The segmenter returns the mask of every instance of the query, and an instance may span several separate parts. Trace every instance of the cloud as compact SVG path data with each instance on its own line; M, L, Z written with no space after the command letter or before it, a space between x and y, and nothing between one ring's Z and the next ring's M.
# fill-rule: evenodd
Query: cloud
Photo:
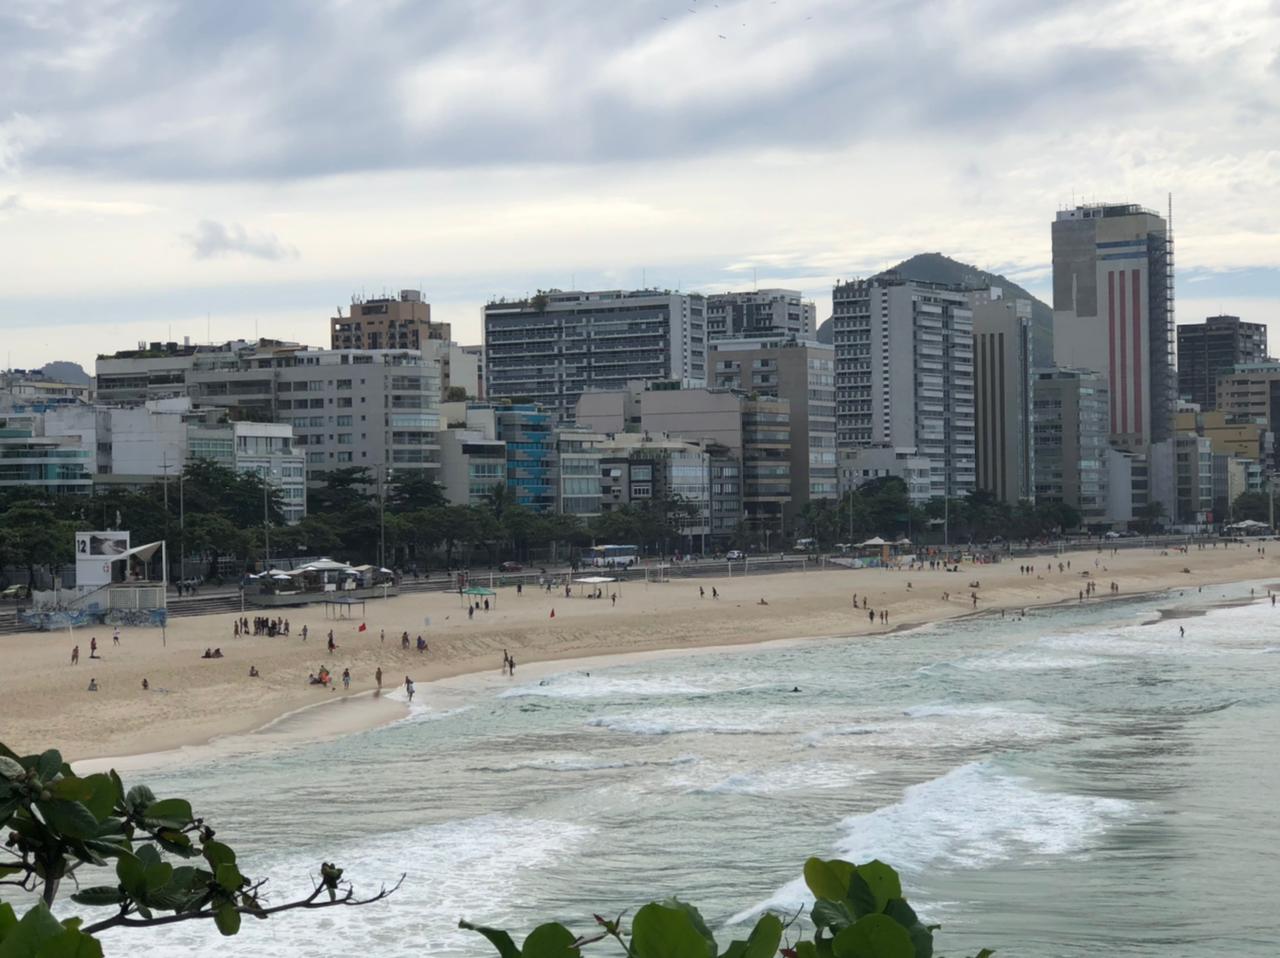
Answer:
M0 173L13 172L17 170L21 159L25 153L38 146L46 139L47 131L43 125L24 113L15 112L6 120L0 121Z
M9 212L16 212L23 209L22 197L17 193L12 193L0 198L0 213Z
M238 256L274 261L296 258L298 253L297 249L281 241L274 233L266 232L251 233L238 223L225 224L205 218L198 223L193 233L187 234L184 238L190 245L194 257L199 260Z

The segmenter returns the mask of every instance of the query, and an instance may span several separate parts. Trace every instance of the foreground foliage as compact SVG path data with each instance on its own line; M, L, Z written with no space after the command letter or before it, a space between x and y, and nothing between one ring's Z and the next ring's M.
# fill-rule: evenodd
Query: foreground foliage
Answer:
M384 888L368 899L357 899L341 868L324 862L309 896L272 905L264 890L267 879L252 879L241 872L234 849L215 839L215 831L181 798L158 799L147 786L125 787L115 771L79 777L55 750L21 757L0 743L0 832L6 835L0 854L0 886L16 887L38 899L20 918L12 903L0 902L0 957L5 958L101 958L102 949L94 934L115 927L142 928L195 920L212 920L223 936L237 934L244 914L261 920L282 911L366 904L386 897L399 887ZM101 918L56 919L50 910L63 884L69 880L77 886L70 900L87 908L110 909Z
M546 923L534 929L519 948L507 931L460 922L461 927L478 932L490 941L502 958L574 958L589 946L605 940L617 944L628 958L792 958L933 958L933 932L937 926L924 925L904 898L897 872L878 860L858 866L845 861L810 858L804 866L804 878L816 901L809 912L808 934L801 928L800 913L787 922L772 913L761 916L747 938L720 948L697 908L675 898L643 906L626 929L622 916L611 920L595 914L596 930L580 937L559 923ZM988 958L995 953L985 948L976 958Z

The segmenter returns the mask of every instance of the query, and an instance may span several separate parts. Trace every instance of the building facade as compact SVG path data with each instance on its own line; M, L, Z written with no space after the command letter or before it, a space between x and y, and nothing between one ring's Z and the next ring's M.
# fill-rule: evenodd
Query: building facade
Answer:
M1078 509L1085 525L1106 523L1108 518L1109 449L1108 434L1110 404L1104 375L1090 370L1053 369L1037 372L1034 388L1035 493L1037 502L1062 502Z
M918 456L931 460L933 496L963 496L976 487L975 384L973 318L966 291L949 287L907 280L891 275L839 284L833 289L833 336L836 362L837 444L842 448L885 446L916 449Z
M703 296L650 290L630 291L552 291L524 300L490 302L484 309L484 367L486 396L491 400L514 399L541 404L563 422L571 422L578 397L589 390L623 390L628 381L673 381L686 386L704 386L707 375L706 303Z
M916 455L915 449L872 446L841 450L839 458L840 491L842 496L878 478L893 477L901 479L906 487L908 497L914 505L925 505L933 496L932 460Z
M1028 299L1006 299L1001 288L993 287L969 292L975 343L975 414L976 486L1011 504L1034 498L1034 444L1032 434L1033 345L1032 304Z
M1136 450L1172 435L1177 387L1175 359L1172 234L1164 217L1134 204L1097 204L1059 211L1052 227L1054 335L1054 361L1058 367L1094 370L1106 377L1110 398L1108 425L1112 444Z
M263 344L236 350L199 353L188 378L188 392L194 404L228 409L230 418L287 423L293 425L296 446L305 452L309 480L318 480L322 472L344 468L367 468L373 478L384 478L387 470L420 470L434 475L439 466L438 443L440 396L438 367L416 350L316 350L294 345Z
M330 349L347 350L423 349L428 341L448 342L450 338L450 325L430 322L430 304L423 301L421 290L401 290L398 298L384 297L368 299L353 297L349 317L338 316L330 320Z
M93 454L74 436L44 436L43 417L37 413L16 415L10 414L0 415L0 488L29 487L32 491L50 495L90 495L93 489Z
M835 359L833 347L811 341L779 338L772 340L723 340L714 344L711 356L712 385L717 388L735 389L747 394L787 399L790 413L790 501L788 505L788 521L792 521L806 503L815 499L833 499L837 496Z
M816 304L804 301L800 291L781 289L767 289L745 292L733 292L707 295L706 300L706 327L709 340L790 337L805 340L816 337Z
M1261 363L1267 360L1267 327L1263 324L1246 323L1234 316L1221 315L1208 317L1203 323L1185 324L1177 326L1177 367L1180 398L1196 404L1203 412L1217 409L1217 382L1222 376L1232 373L1237 365Z

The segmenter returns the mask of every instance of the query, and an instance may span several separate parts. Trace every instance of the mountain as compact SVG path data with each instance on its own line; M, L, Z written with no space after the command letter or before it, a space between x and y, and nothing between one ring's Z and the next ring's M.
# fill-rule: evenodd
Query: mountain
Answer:
M67 361L54 361L45 364L40 371L48 378L57 381L77 385L90 385L91 377L80 364Z
M915 255L880 274L895 273L911 280L971 288L998 286L1003 288L1007 297L1028 299L1032 302L1033 350L1033 364L1038 367L1052 365L1052 311L1051 307L1005 277L953 259L940 253L923 253ZM818 328L817 335L819 342L832 342L832 320L828 319Z

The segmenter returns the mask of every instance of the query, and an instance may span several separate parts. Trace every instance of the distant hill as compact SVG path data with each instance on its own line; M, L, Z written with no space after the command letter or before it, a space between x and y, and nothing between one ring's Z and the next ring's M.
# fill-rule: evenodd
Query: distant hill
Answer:
M45 364L40 371L47 377L56 381L79 385L90 385L91 377L80 364L67 361L54 361Z
M885 272L895 272L908 279L971 288L980 288L993 285L1002 287L1008 296L1030 300L1032 304L1033 338L1033 363L1037 366L1048 366L1052 364L1052 311L1051 307L1005 277L953 259L940 253L921 253L903 261ZM817 337L820 342L831 343L833 334L832 320L828 319L818 328Z

